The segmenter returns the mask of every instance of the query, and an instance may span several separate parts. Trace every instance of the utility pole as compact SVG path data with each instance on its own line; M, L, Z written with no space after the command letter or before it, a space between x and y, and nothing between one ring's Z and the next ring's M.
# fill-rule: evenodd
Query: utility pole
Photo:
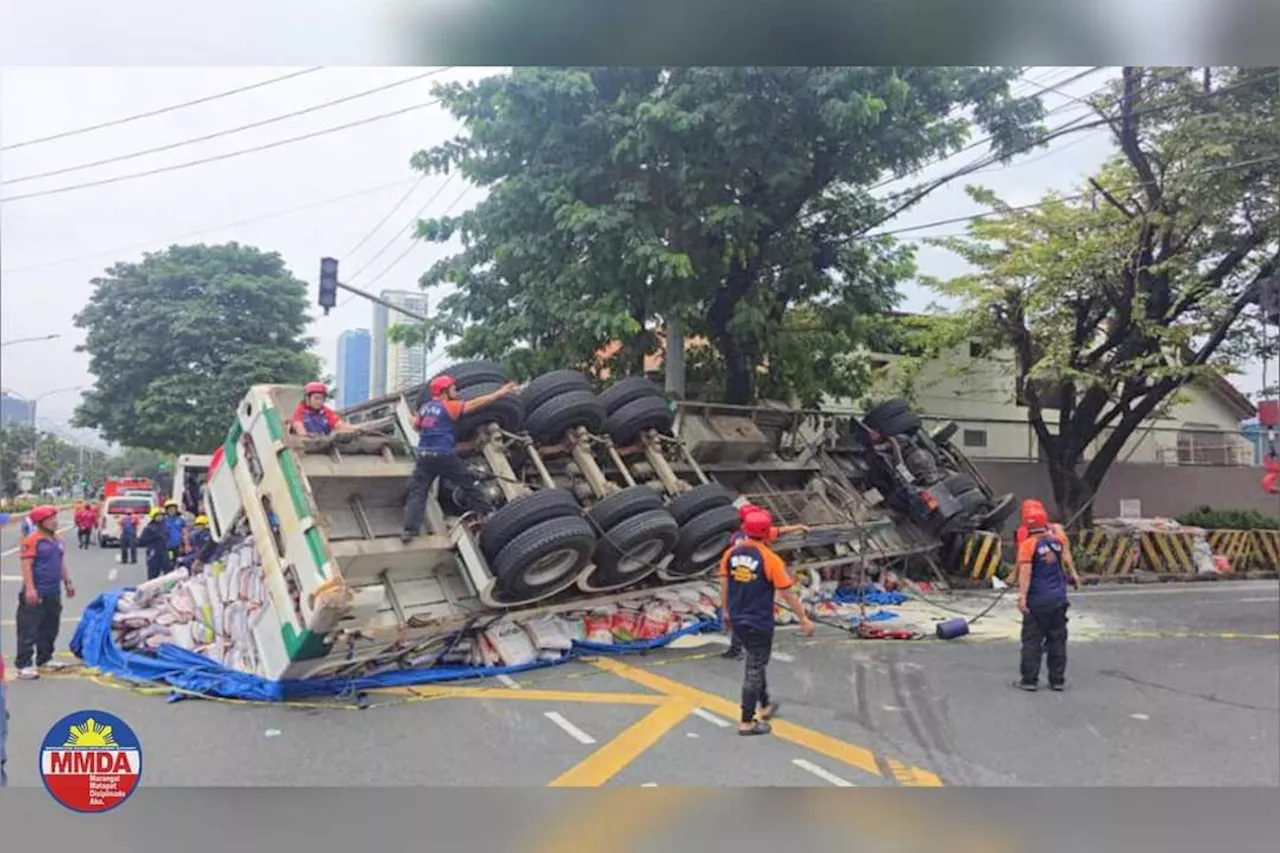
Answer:
M679 320L673 317L666 319L665 328L666 336L664 357L665 373L665 392L682 401L685 397L685 347L683 331Z

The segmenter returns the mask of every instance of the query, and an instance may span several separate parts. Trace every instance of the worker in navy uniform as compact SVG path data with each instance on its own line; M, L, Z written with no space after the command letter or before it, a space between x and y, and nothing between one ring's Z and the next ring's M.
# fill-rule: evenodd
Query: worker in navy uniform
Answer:
M66 566L65 543L57 533L58 509L45 505L34 508L29 515L36 528L35 532L23 538L20 544L21 582L16 618L17 647L14 664L19 678L25 680L38 678L40 668L59 669L64 665L53 658L62 612L62 597L64 590L67 598L75 597L75 588Z
M1043 506L1024 507L1023 522L1028 534L1018 546L1016 565L1019 610L1022 614L1020 679L1014 685L1028 692L1038 690L1042 658L1047 658L1048 680L1051 690L1060 691L1065 687L1068 604L1067 585L1079 588L1079 578L1075 569L1068 539L1060 526L1050 524Z
M725 551L719 568L722 617L724 624L739 640L746 653L739 734L746 736L767 734L772 731L768 721L777 713L778 703L769 696L766 671L771 653L775 621L774 608L775 594L780 592L786 605L795 613L806 636L812 635L814 627L792 587L793 583L784 561L767 546L777 538L778 532L769 513L762 509L747 514L742 524L743 539Z
M145 549L148 580L167 574L171 570L172 566L167 545L168 535L165 516L159 506L151 510L149 521L138 538L138 544Z
M730 644L728 649L721 654L722 658L733 660L741 659L743 648L740 640L737 635L730 632ZM748 502L740 505L739 510L740 524L744 522L750 514L763 510L762 508ZM741 527L732 534L729 543L731 547L748 538ZM781 526L777 529L779 535L795 530L809 530L806 525L791 525L789 526Z
M420 533L425 514L427 496L434 481L438 478L461 488L468 508L482 518L493 512L493 506L480 488L477 479L456 452L456 430L458 421L464 414L481 408L500 398L518 393L519 387L513 383L508 383L495 391L468 401L459 399L455 381L451 376L443 375L433 379L429 386L430 398L422 404L413 424L419 432L418 457L410 482L403 523L402 541L408 543Z

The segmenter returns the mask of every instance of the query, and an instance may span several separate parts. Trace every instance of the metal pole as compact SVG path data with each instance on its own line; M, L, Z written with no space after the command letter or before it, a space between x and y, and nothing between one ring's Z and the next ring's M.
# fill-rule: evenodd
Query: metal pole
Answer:
M674 318L667 318L666 324L665 369L665 391L681 400L685 398L685 349L683 332L679 321Z
M429 322L428 318L415 312L406 309L382 298L344 283L338 282L337 287L351 292L364 298L405 315L421 323L425 324Z
M0 342L0 348L22 343L51 340L61 337L57 332L49 335L14 339L6 341Z

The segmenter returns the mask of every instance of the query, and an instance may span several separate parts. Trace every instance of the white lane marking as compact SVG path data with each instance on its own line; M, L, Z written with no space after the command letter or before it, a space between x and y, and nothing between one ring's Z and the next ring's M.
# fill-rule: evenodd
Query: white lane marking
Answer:
M522 689L520 684L508 675L504 674L501 674L495 677L501 683L508 688L515 690Z
M799 758L791 760L794 765L822 779L832 785L838 787L856 787L855 784L832 773L808 760Z
M5 557L17 553L21 546L15 547L0 553L0 557ZM62 533L72 529L73 525L68 525L68 526L58 529L57 533ZM6 576L4 580L11 580L11 577Z
M21 576L15 575L0 575L0 581L7 582L21 582L22 580Z
M107 578L109 582L114 582L118 575L118 569L114 568L108 572Z
M657 783L648 782L650 783L644 783L639 787L646 788L654 788L659 787Z
M572 737L579 742L585 745L596 744L597 740L570 722L557 712L549 711L543 715Z
M722 728L727 728L731 726L730 722L721 718L716 715L701 708L694 708L692 713L702 719Z
M1260 597L1258 598L1246 598L1233 600L1234 603L1245 603L1280 602L1280 597Z
M1135 713L1128 716L1132 719L1142 721L1146 721L1150 719L1148 715L1140 713Z
M772 652L771 659L786 663L794 662L794 657L788 653L782 652Z
M687 738L699 738L698 734L694 732L687 732L686 735Z
M1102 735L1093 725L1086 723L1086 729L1100 739L1106 740Z

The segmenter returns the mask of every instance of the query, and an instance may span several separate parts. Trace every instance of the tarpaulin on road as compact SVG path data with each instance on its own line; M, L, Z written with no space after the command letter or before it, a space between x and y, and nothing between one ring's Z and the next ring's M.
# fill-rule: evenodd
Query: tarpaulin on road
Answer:
M662 647L682 636L718 629L719 620L703 620L662 637L634 643L612 644L575 641L571 650L556 660L538 660L518 666L448 667L397 670L362 676L342 676L312 679L272 681L259 676L230 669L196 653L168 643L157 647L154 656L122 649L116 644L111 622L121 596L129 590L117 589L98 596L86 606L70 644L72 652L88 665L122 679L163 683L194 694L254 701L282 701L293 698L344 694L377 688L398 687L480 678L526 671L564 663L581 654L623 654Z

